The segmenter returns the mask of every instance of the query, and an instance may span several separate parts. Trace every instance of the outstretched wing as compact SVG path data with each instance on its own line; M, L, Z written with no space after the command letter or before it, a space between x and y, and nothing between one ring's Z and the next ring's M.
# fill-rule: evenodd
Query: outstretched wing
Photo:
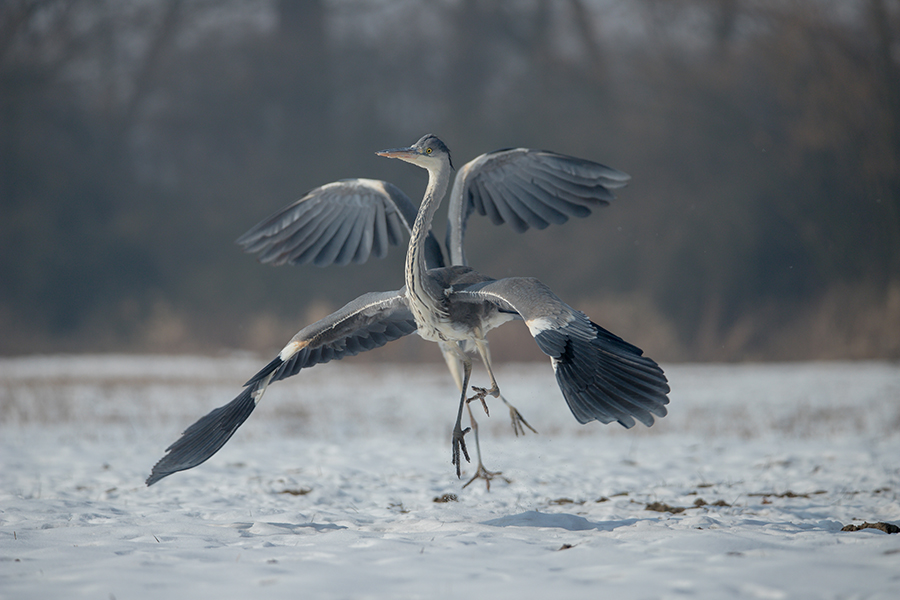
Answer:
M404 231L409 234L418 209L399 188L387 182L368 179L345 179L313 189L297 201L285 207L259 223L239 238L236 243L249 253L257 253L260 262L276 265L312 263L320 267L366 262L371 254L378 258L385 258L389 245L400 245L405 243ZM442 266L443 260L437 239L431 234L425 254L430 267Z
M608 205L615 197L610 190L625 186L630 178L627 174L598 163L548 151L520 148L485 153L465 165L457 172L449 203L449 218L446 242L452 265L464 265L463 240L468 217L475 211L484 216L489 216L494 224L508 223L516 232L523 232L532 227L543 229L549 225L565 223L569 217L587 217L592 207Z
M153 468L146 482L148 486L173 473L194 467L204 462L219 450L250 415L270 383L296 374L302 369L380 347L417 330L415 320L406 303L404 290L392 292L370 293L363 295L327 317L301 330L274 359L247 382L243 391L231 402L212 411L185 430L180 438L166 449L166 454Z
M640 349L599 326L582 313L573 309L561 300L545 285L533 278L509 278L478 284L450 294L450 302L474 303L505 313L511 313L524 319L541 350L550 357L558 384L572 413L581 424L596 420L606 423L617 421L626 428L634 426L636 419L648 427L654 423L654 417L664 417L667 413L669 387L663 371L655 361L643 355Z

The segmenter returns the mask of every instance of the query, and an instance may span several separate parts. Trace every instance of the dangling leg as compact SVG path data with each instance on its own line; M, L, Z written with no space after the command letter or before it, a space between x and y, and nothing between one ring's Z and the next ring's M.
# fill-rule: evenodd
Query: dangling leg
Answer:
M462 378L463 380L462 366L464 362L463 354L463 350L459 348L455 348L458 344L442 341L439 344L445 362L459 390L464 390Z
M470 427L463 430L461 426L463 407L467 405L465 391L469 381L472 367L471 361L462 355L464 374L462 384L462 389L457 418L454 427L452 435L452 462L456 467L457 477L461 478L461 472L460 449L461 449L466 461L470 463L470 458L465 444L464 435L470 431Z
M469 403L472 399L466 399L465 404L470 419L471 427L465 430L461 430L461 423L456 423L461 432L460 441L467 431L471 430L474 436L476 449L477 465L476 474L462 487L465 488L477 478L485 479L488 491L490 487L490 480L496 476L500 476L502 472L493 472L486 469L483 464L481 455L478 425L475 419ZM440 346L446 363L464 397L467 384L463 382L464 375L460 371L465 369L465 355L463 349L457 344L455 348L447 342L441 342ZM458 476L460 476L458 460L458 449L454 448L454 464L457 464ZM466 450L464 441L461 441L460 446L465 454ZM471 371L471 365L469 361L469 375ZM453 430L455 437L457 428ZM469 459L468 454L466 454L467 462ZM467 383L469 377L465 377ZM509 483L509 479L503 478Z
M522 416L517 409L506 400L501 394L492 371L489 347L486 339L476 340L476 347L490 377L492 385L490 390L473 386L476 395L469 399L468 402L479 398L487 414L487 406L485 400L485 396L489 394L495 397L499 397L507 406L509 410L513 429L517 436L525 433L524 427L526 427L536 434L537 432Z
M487 489L490 490L490 481L494 478L499 476L507 482L512 483L508 478L502 476L502 472L493 472L486 469L481 460L480 446L478 432L478 427L471 410L470 403L476 399L481 402L486 414L490 414L484 397L489 394L495 397L500 397L499 389L492 371L490 363L489 352L486 341L482 339L475 342L489 375L492 385L490 390L474 386L471 388L477 393L465 401L476 440L476 449L478 456L478 465L475 475L462 487L464 488L480 477L485 480ZM511 409L511 414L515 414L513 426L518 435L516 416L523 422L524 421L515 409L504 400Z
M479 478L485 480L487 490L490 491L490 481L496 477L499 477L508 483L512 482L509 478L503 477L500 471L494 472L487 470L484 466L481 459L480 445L478 431L478 425L472 414L471 407L467 400L466 405L469 415L476 446L476 452L478 461L478 465L475 474L467 483L463 485L463 489Z

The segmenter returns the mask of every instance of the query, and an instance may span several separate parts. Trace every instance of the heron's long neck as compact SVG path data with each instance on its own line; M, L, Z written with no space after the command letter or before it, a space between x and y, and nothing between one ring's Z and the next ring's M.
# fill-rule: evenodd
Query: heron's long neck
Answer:
M426 264L424 258L424 246L435 213L447 189L450 173L450 165L443 165L443 168L429 169L429 181L411 232L405 267L405 281L408 292L425 301L425 292L422 286L426 269Z

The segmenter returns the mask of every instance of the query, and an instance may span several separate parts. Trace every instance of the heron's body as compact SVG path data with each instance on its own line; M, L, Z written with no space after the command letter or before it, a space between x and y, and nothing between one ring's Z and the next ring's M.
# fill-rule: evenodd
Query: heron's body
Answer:
M269 364L248 381L244 390L234 401L209 413L186 430L154 467L147 485L175 472L196 466L214 454L249 416L270 383L294 375L304 368L374 348L415 331L423 338L439 344L463 366L460 402L453 431L453 461L460 476L460 450L468 460L461 421L463 409L473 399L484 401L485 394L500 395L492 371L485 337L488 331L512 319L524 319L539 348L549 357L561 391L572 413L580 423L617 421L628 429L638 421L648 426L666 414L668 383L661 368L638 348L613 335L562 301L546 286L536 279L517 277L495 280L462 265L429 269L427 257L432 219L449 182L450 153L438 138L427 134L411 147L379 152L383 156L402 159L429 170L429 183L413 224L404 269L405 287L398 291L365 294L327 317L301 330ZM490 389L475 388L476 396L465 397L472 364L464 349L474 349L483 361L493 384Z

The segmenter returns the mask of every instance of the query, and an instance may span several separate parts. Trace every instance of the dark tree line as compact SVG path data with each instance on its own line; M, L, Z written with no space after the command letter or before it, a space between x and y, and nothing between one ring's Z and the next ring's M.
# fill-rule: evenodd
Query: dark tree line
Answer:
M264 216L316 185L351 175L389 179L416 199L424 186L423 174L374 156L377 149L409 143L427 131L448 142L458 166L482 152L508 146L542 147L605 162L634 176L617 203L584 221L523 236L483 223L472 223L467 246L473 266L491 275L535 274L572 302L670 359L705 359L900 356L900 2L893 0L641 0L370 2L365 0L222 2L202 0L118 1L9 0L0 8L0 353L70 350L203 351L228 346L272 351L306 321L368 290L400 287L402 248L381 263L330 270L261 267L232 244L235 238Z

